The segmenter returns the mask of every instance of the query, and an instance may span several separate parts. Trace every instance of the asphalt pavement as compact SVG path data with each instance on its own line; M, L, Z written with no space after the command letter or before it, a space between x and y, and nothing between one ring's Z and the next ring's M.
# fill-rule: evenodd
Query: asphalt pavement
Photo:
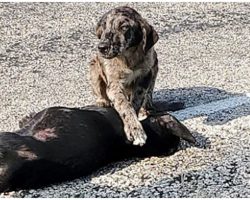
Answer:
M49 106L61 106L78 107L94 103L95 98L91 91L88 79L88 63L91 57L96 50L97 39L95 35L95 24L106 11L119 5L128 5L134 8L154 26L159 35L159 40L155 47L158 55L160 69L155 88L154 99L172 102L177 101L184 101L186 108L174 113L192 132L198 141L198 146L191 146L187 143L182 141L179 149L174 155L167 157L152 157L144 159L130 159L115 163L103 168L89 176L35 190L25 190L3 194L0 197L161 197L250 197L250 3L150 3L0 3L0 131L12 131L18 129L18 120L29 113L38 111Z

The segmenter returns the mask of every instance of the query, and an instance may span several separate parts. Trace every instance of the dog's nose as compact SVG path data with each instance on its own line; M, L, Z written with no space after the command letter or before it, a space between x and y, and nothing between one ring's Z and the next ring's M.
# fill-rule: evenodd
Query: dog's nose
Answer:
M110 43L108 42L100 42L98 45L98 50L102 53L103 53L107 52L110 46Z

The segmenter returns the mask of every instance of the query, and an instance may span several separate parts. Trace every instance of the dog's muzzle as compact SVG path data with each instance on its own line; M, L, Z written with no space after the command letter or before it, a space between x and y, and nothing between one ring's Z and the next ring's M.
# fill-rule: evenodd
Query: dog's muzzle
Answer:
M98 45L98 49L102 57L107 58L105 59L110 59L116 57L119 53L119 46L111 44L109 41L101 41Z
M111 46L110 42L106 41L103 41L98 44L98 48L99 52L105 55L106 54L109 52Z

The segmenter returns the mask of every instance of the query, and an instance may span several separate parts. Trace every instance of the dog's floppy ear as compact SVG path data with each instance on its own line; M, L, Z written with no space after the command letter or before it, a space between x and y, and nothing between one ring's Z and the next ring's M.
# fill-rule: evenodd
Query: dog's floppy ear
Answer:
M192 134L191 133L186 126L179 121L173 116L168 113L153 113L149 118L151 122L150 124L152 129L157 133L162 134L171 134L183 139L194 144L196 141Z
M96 29L96 34L98 38L99 39L100 39L102 34L103 30L102 26L98 23Z
M142 38L143 44L143 50L145 54L156 42L157 42L159 38L157 33L151 25L150 26L147 22L143 22L140 24L142 24L143 40Z
M99 39L100 39L103 32L106 27L107 14L109 13L104 14L103 16L97 24L96 29L96 34L98 38Z
M161 119L165 126L166 130L169 130L172 134L177 136L189 142L194 143L196 142L195 138L193 136L186 126L179 121L173 116L169 114L164 116Z

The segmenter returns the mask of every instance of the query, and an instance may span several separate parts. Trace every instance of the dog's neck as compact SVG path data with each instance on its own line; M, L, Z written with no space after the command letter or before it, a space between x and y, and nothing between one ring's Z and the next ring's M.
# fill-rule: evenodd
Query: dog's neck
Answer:
M121 57L125 60L128 67L128 68L133 69L137 66L138 66L139 63L143 62L145 55L143 51L141 46L134 46L136 47L131 47L129 50L125 51Z
M152 48L148 51L145 53L141 45L133 47L132 47L127 51L125 52L121 55L115 58L122 61L126 64L128 68L134 70L132 69L140 68L141 65L146 65L151 67L150 64L150 63L147 58L152 57L152 53L154 53L154 49ZM143 62L147 62L146 64Z

